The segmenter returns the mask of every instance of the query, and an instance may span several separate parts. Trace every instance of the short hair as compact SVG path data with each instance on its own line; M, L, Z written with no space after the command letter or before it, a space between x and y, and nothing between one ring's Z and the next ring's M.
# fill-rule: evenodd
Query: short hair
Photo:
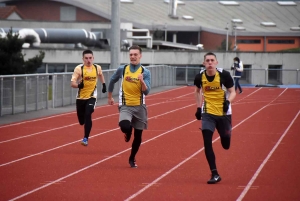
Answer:
M140 51L141 54L142 52L142 50L140 46L136 45L132 45L129 49L129 51L132 49L136 49Z
M233 60L238 62L239 63L240 63L240 59L237 57L236 56Z
M82 56L84 57L85 54L92 54L93 56L93 51L88 49L87 49L83 51Z
M206 57L206 56L213 55L211 56L215 56L216 60L217 59L216 55L214 53L210 52L206 53L204 56L204 61Z

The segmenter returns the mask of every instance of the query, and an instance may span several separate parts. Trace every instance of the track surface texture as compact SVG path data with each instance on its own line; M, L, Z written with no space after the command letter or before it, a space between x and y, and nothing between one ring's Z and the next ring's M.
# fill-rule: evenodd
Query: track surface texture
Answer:
M185 86L148 95L146 100L148 111L149 122L148 129L143 132L141 147L136 157L138 168L130 168L128 162L132 140L126 143L121 132L118 127L118 106L103 105L97 106L93 115L93 125L88 146L84 147L80 143L83 136L83 127L78 124L76 115L74 111L18 122L0 125L0 201L13 200L36 200L51 201L55 200L78 201L92 201L107 200L111 201L134 200L153 201L186 200L259 201L273 200L280 201L291 201L300 200L300 156L299 152L300 142L300 89L291 88L244 88L243 94L238 94L232 105L233 109L233 122L232 141L230 150L224 150L221 146L218 133L214 133L213 144L217 165L222 181L211 186L206 183L210 176L209 168L204 153L200 122L195 119L196 106L194 98L194 87Z

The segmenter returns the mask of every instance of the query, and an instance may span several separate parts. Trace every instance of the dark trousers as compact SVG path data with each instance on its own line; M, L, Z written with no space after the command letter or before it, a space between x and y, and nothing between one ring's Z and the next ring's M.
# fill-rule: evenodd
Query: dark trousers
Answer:
M239 83L239 79L241 79L236 77L234 78L235 86L235 90L237 90L237 87L241 93L242 91L242 89Z

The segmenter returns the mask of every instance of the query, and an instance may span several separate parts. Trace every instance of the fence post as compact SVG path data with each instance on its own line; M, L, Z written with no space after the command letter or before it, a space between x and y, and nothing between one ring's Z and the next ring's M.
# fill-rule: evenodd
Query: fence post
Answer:
M13 83L13 84L12 99L12 114L15 114L15 79L17 78L13 77L13 81L12 79Z
M62 79L62 106L64 106L64 97L65 85L64 87L65 79L65 74L61 75L63 76Z
M46 109L50 108L49 107L48 105L49 97L49 75L46 75Z
M265 71L265 84L268 84L268 68L266 68Z
M27 87L27 77L25 74L25 93L24 97L25 95L24 99L25 103L24 104L24 112L27 113L27 92L28 94Z
M55 108L55 100L56 96L55 98L56 83L56 76L57 75L53 74L52 79L52 108Z
M38 104L39 90L39 76L36 76L36 108L35 108L37 112L38 108Z
M188 83L188 67L186 65L185 72L185 81L187 85Z
M299 79L299 69L297 69L297 84L300 84Z

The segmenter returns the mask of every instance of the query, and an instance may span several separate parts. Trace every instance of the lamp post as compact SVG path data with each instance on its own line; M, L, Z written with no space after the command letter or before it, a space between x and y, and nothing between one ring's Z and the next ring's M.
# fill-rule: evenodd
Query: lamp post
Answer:
M235 22L233 26L235 39L234 46L234 51L238 50L237 49L237 45L236 36L236 25Z
M165 32L165 41L167 41L167 24L166 22L164 26Z
M225 29L226 29L226 51L228 51L228 33L229 31L228 22Z

